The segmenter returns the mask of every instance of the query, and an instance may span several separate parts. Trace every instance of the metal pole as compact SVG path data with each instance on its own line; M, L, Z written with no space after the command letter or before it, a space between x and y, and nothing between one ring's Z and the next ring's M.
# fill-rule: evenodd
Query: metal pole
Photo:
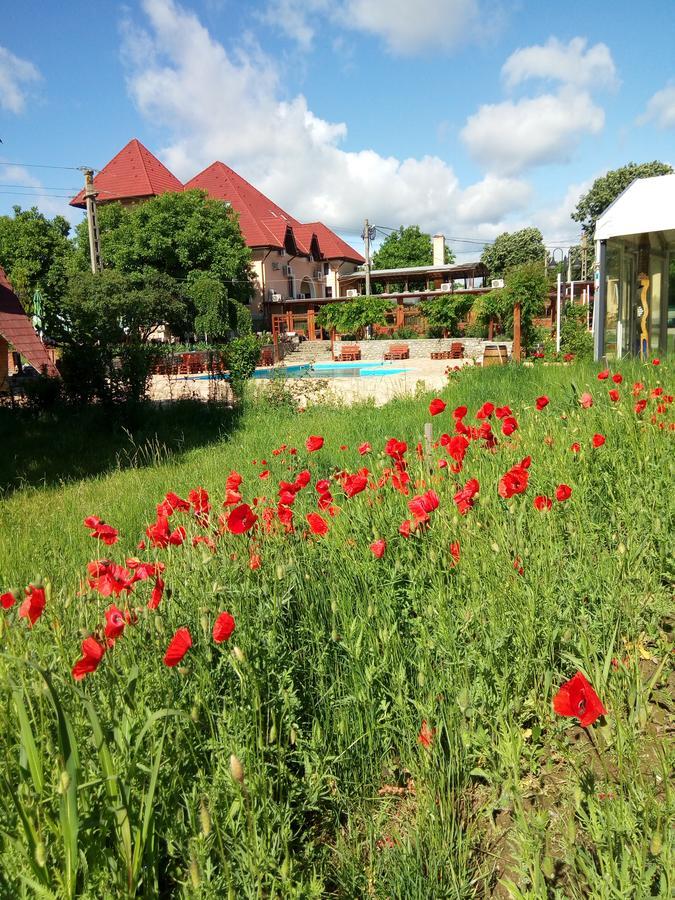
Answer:
M594 338L594 358L596 362L601 360L604 354L606 296L607 292L606 275L606 240L600 240L598 244L597 258L598 262L598 286L594 296L593 324Z
M561 339L561 285L562 277L560 272L557 273L557 296L556 319L556 353L560 353Z
M365 288L366 296L370 296L371 289L370 276L370 228L368 218L365 219L363 238L364 236L365 250Z

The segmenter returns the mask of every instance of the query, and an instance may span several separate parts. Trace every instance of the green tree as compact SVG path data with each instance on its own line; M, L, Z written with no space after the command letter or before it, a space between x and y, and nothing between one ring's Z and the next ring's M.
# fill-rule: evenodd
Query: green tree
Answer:
M475 298L470 294L444 294L435 297L431 297L423 300L420 305L429 327L432 332L447 333L454 337L458 332L458 325L472 306Z
M250 310L242 304L230 298L224 285L209 272L198 272L189 279L188 294L194 305L195 314L194 323L196 334L205 335L213 342L224 341L233 333L241 335L250 334L252 330Z
M32 312L32 296L38 288L44 297L48 329L66 285L68 272L73 260L73 246L69 239L70 225L65 218L59 215L50 220L34 207L29 210L23 210L18 206L14 206L12 216L0 216L0 264L6 271L26 311Z
M335 329L338 334L361 336L368 325L386 325L386 313L394 307L392 301L372 296L361 296L348 301L337 302L323 306L317 315L317 323L325 329Z
M481 256L481 262L485 264L492 278L502 278L514 267L530 262L539 261L543 270L545 250L542 234L538 228L530 227L511 233L505 232L498 236L492 244L485 247Z
M153 269L184 283L194 272L207 272L220 281L230 298L246 303L252 294L251 253L242 236L236 213L222 202L209 198L204 191L193 190L182 193L166 193L142 203L127 207L117 203L102 205L99 210L99 224L104 265L124 273L133 273ZM86 221L77 227L76 241L80 268L84 271L88 265L88 239Z
M580 197L579 201L571 217L574 221L580 223L585 234L593 241L596 222L599 217L616 198L636 179L669 174L673 173L673 169L669 164L656 161L640 164L630 163L620 168L608 172L594 181L590 189Z
M542 312L549 288L548 277L539 260L526 263L511 268L506 275L504 288L495 290L478 298L473 307L478 321L486 324L492 318L500 320L506 333L513 335L513 308L519 302L521 309L521 337L523 346L527 347L531 342L533 335L532 319Z
M373 268L384 269L420 266L431 266L433 262L433 247L432 238L429 234L422 232L417 224L406 227L402 226L387 236L373 256ZM446 246L445 257L445 262L449 264L453 262L455 258L453 252Z

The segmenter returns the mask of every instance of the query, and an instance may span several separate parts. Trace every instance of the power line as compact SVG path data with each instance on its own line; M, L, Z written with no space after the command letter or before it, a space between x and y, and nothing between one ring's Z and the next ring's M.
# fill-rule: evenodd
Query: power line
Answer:
M24 196L33 197L34 199L38 199L45 197L67 200L71 199L72 194L68 193L60 194L49 194L43 193L39 194L27 192L11 191L0 191L0 195L13 196Z
M75 188L56 186L49 186L51 187L40 185L38 186L34 185L30 185L10 183L6 184L0 182L0 187L5 188L24 188L38 191L51 190L67 192L72 192L70 191L78 192L81 188Z
M58 166L42 164L32 164L20 163L4 161L0 161L0 165L9 166L15 166L25 168L41 168L58 170L79 171L79 167L63 166Z

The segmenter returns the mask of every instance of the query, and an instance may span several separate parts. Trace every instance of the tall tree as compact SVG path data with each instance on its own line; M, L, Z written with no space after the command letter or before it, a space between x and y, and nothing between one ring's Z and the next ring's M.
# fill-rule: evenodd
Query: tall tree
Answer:
M406 227L402 226L387 236L373 257L373 267L377 269L385 269L418 266L431 266L433 262L433 245L431 236L421 231L418 225L412 225ZM452 263L455 259L454 254L450 249L446 247L445 256L445 263Z
M45 300L47 314L57 305L66 287L68 271L72 263L73 247L69 239L70 225L64 217L59 216L49 219L35 207L23 211L20 206L13 206L13 216L0 216L0 264L6 271L16 292L27 311L31 311L34 292L39 289Z
M139 272L152 269L184 283L193 272L208 272L222 284L229 297L242 302L249 301L251 294L251 253L242 236L236 213L222 202L208 197L205 192L194 190L181 193L166 193L141 204L125 207L117 203L101 205L99 212L103 264L124 273ZM88 241L86 221L77 227L78 260L82 270L88 266Z
M595 180L589 190L581 196L575 210L571 215L572 220L580 223L585 234L593 241L596 222L598 218L617 197L636 179L669 174L673 173L673 168L668 164L656 161L640 164L630 163L618 169L610 171Z
M530 227L511 233L505 232L497 237L493 244L485 247L481 256L481 261L485 264L493 278L502 278L514 267L530 262L539 261L543 264L545 256L545 249L542 235L538 228Z

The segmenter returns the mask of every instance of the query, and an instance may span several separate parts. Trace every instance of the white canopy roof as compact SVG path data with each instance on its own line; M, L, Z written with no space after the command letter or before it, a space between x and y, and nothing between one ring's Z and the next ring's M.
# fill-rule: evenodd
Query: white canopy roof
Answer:
M619 236L642 234L649 232L675 230L675 174L636 179L622 192L596 221L595 240L603 240Z

